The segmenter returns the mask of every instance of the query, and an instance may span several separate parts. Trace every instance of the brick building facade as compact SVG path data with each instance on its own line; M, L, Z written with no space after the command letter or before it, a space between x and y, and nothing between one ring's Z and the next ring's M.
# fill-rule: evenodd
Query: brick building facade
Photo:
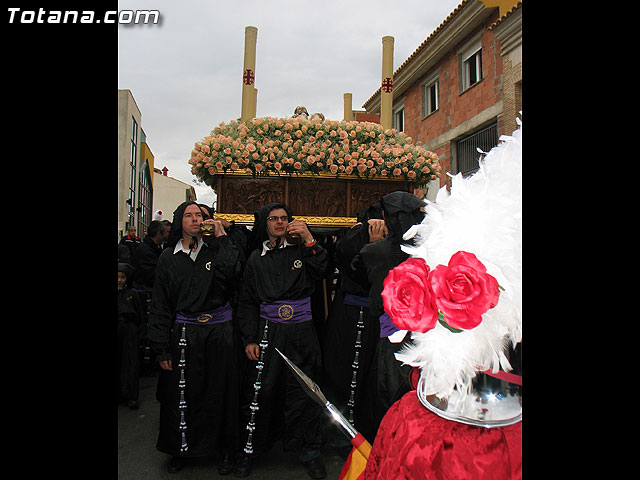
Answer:
M493 6L496 2L473 0L464 0L393 74L393 126L413 138L414 142L438 154L443 169L439 182L432 191L450 182L446 172L470 174L477 169L479 154L477 148L487 151L497 144L500 135L512 133L516 128L515 119L522 107L521 26L521 2L511 2L508 11L504 4ZM380 90L363 105L369 115L380 114ZM506 53L503 44L509 45Z

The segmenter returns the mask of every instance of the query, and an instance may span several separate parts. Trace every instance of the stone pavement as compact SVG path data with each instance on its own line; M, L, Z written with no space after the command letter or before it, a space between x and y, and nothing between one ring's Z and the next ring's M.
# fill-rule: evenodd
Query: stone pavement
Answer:
M157 437L159 405L155 398L157 375L140 377L140 409L131 411L126 405L118 405L118 480L195 480L220 478L230 480L235 479L234 475L220 476L217 471L218 458L190 459L189 463L178 473L170 474L166 468L170 457L156 450L155 445ZM257 461L248 480L302 480L309 479L305 469L298 461L295 455L283 453L280 441L268 453ZM336 480L346 459L346 450L333 447L329 441L323 451L323 458L327 472L327 480ZM331 425L329 433L330 440L347 438Z

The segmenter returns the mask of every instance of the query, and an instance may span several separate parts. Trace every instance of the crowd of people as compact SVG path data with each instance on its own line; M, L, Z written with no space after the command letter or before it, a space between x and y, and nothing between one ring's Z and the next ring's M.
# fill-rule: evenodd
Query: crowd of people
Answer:
M411 388L409 368L396 361L393 354L411 341L409 335L398 331L383 310L381 294L386 273L408 257L401 249L403 233L412 225L422 222L424 202L411 193L399 191L385 195L379 202L359 212L356 225L349 230L326 233L296 219L287 204L270 202L254 213L254 226L246 227L215 218L211 207L188 201L175 208L172 222L153 220L141 241L131 229L119 244L118 263L119 400L138 409L138 381L146 350L157 366L158 378L156 397L160 404L159 431L156 448L169 455L168 472L180 472L190 457L220 456L220 475L249 476L258 456L264 455L279 440L285 451L295 453L312 479L327 477L320 451L327 440L327 418L321 407L307 395L275 350L279 350L320 386L328 398L372 444L385 412Z

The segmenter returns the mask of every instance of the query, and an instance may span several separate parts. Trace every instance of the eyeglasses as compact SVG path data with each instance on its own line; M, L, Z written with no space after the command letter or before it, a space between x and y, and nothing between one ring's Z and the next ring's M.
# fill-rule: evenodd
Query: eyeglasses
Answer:
M286 216L271 216L267 217L267 220L273 222L277 221L279 219L283 222L288 221L289 217L285 215Z

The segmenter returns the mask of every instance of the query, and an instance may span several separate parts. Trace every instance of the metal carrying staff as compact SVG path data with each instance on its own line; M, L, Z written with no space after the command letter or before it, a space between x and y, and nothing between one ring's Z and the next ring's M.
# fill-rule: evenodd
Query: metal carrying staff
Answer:
M296 379L306 393L315 401L327 410L335 421L341 426L343 431L348 435L353 446L367 459L371 450L371 445L349 422L338 410L333 404L328 401L317 384L314 382L281 352L278 348L274 348L280 355L294 374Z

